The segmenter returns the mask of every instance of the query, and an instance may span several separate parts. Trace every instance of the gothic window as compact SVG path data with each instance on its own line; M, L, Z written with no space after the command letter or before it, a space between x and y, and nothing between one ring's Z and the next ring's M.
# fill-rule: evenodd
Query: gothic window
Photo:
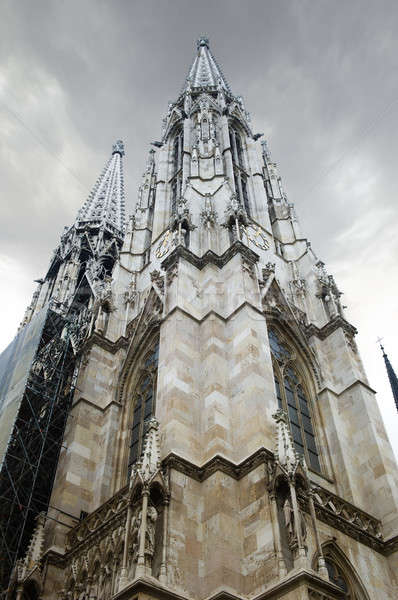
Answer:
M147 427L147 422L154 413L155 409L155 403L157 376L159 345L158 342L145 357L142 363L133 399L133 407L134 405L131 433L128 467L128 477L130 477L132 467L141 456L143 442Z
M178 198L181 194L182 182L183 147L183 136L182 129L178 129L172 140L171 151L171 159L172 163L171 174L172 174L170 182L171 186L171 212L174 213L176 212Z
M235 127L230 126L230 142L234 176L235 189L238 200L244 207L248 216L251 214L247 188L247 175L245 169L243 146L241 136Z
M310 401L302 375L294 358L294 354L287 344L283 343L278 333L272 327L269 331L269 339L271 351L273 357L274 375L276 394L279 407L287 413L294 444L296 451L305 457L308 466L317 472L321 470L312 421Z
M348 600L365 600L365 598L369 598L363 585L348 560L337 546L332 541L323 546L323 552L329 580L339 588L343 593L344 598Z
M242 176L241 179L243 202L247 215L250 216L250 209L248 196L247 189L247 183L246 178Z
M177 178L172 181L171 190L171 211L174 215L176 213L177 207L178 186Z
M338 566L331 559L327 557L325 560L325 564L328 572L329 580L347 594L349 593L349 588L347 582ZM346 598L351 598L351 595L347 595Z

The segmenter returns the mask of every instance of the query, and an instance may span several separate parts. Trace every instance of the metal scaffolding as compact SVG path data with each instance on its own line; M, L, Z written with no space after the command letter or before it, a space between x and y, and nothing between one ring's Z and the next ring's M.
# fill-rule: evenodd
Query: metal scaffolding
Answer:
M0 590L6 590L15 561L26 552L35 524L35 519L38 514L48 509L59 456L74 389L76 370L76 358L71 345L67 327L67 319L49 308L34 359L30 367L28 378L6 451L0 473Z

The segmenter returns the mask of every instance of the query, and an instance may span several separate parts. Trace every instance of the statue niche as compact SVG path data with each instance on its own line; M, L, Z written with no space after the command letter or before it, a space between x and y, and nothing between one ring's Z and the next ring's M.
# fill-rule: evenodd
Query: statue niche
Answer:
M159 494L157 489L154 486L150 491L148 502L146 520L145 524L144 563L145 574L154 576L158 578L159 576L162 559L163 537L163 525L164 513L163 496ZM128 569L129 579L135 578L137 571L137 563L139 562L142 520L142 498L139 496L135 498L129 536L129 564Z
M299 545L296 531L295 516L288 484L285 479L280 478L277 485L276 490L277 509L281 542L281 548L286 567L288 571L294 567L294 561L298 555ZM302 543L305 543L307 536L307 528L305 518L301 509L299 507L299 529Z

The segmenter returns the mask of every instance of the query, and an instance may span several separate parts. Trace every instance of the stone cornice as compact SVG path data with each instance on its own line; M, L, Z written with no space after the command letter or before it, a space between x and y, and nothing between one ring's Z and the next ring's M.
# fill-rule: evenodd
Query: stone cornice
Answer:
M308 586L308 589L319 593L325 593L330 600L343 600L345 597L345 593L332 583L320 577L313 571L304 569L291 573L276 583L270 585L258 595L252 596L252 600L269 600L279 598L284 594L294 590L303 585ZM143 593L152 598L163 600L193 600L188 595L184 595L180 592L162 585L156 579L148 577L140 577L113 596L113 600L131 600L136 594ZM244 600L246 596L235 593L227 589L220 590L202 600Z
M352 388L358 385L365 387L367 390L374 394L377 392L366 383L360 379L356 379L356 380L352 382L347 386L341 390L339 391L334 390L331 388L327 386L325 386L318 391L318 395L325 392L329 392L335 396L335 397L339 397L340 396L344 393L348 391Z
M114 406L120 409L122 405L121 404L121 403L114 400L109 401L105 406L100 406L82 396L79 396L76 401L73 402L72 407L73 409L81 403L85 404L103 413L105 413L110 407Z
M209 310L204 316L200 318L196 317L179 306L175 306L169 311L164 320L170 317L170 315L178 311L182 313L197 323L202 323L207 319L211 317L215 317L220 319L221 321L226 322L230 319L236 316L239 311L245 307L248 307L252 310L256 312L262 317L264 317L264 312L248 301L244 301L244 302L235 308L231 313L226 316L221 315L221 314L214 310Z
M183 595L179 592L168 588L159 583L159 581L154 578L145 577L141 577L136 579L130 584L113 596L112 595L112 600L130 600L140 593L140 592L145 594L149 597L161 600L193 600L187 595Z
M304 569L287 575L286 577L254 597L253 600L268 600L281 598L282 594L286 594L301 585L307 585L309 590L325 593L328 598L338 600L346 598L346 594L334 584L329 581L322 578L314 572Z
M93 348L94 346L98 346L112 354L117 353L120 349L128 347L128 339L123 336L120 337L114 342L99 334L94 332L85 342L82 346L81 351L83 353L87 352Z
M166 467L177 470L194 479L201 482L205 480L213 474L219 471L224 473L237 480L242 478L261 464L266 464L268 461L273 459L273 453L264 448L261 448L240 463L236 464L221 455L217 455L212 458L201 466L198 466L186 459L173 453L171 453L165 458L163 462Z
M251 264L255 264L259 259L259 255L253 251L240 241L235 241L222 255L218 255L209 249L201 258L183 246L178 246L165 258L161 264L162 268L167 271L178 262L180 257L200 270L209 264L212 264L221 269L237 254L241 254L244 259Z
M322 340L326 339L328 337L335 331L340 328L341 328L348 334L353 336L357 334L356 328L347 321L341 315L337 315L322 327L320 328L313 324L312 323L306 326L306 334L308 338L315 336Z
M398 535L395 536L385 541L385 549L384 551L385 555L389 556L394 553L398 551Z

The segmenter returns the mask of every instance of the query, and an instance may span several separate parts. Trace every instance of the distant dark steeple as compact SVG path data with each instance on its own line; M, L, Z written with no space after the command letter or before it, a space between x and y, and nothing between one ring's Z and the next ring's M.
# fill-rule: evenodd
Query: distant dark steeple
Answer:
M383 356L388 375L393 395L397 410L398 410L398 379L386 353L385 352L384 347L380 344L381 349L383 353Z

